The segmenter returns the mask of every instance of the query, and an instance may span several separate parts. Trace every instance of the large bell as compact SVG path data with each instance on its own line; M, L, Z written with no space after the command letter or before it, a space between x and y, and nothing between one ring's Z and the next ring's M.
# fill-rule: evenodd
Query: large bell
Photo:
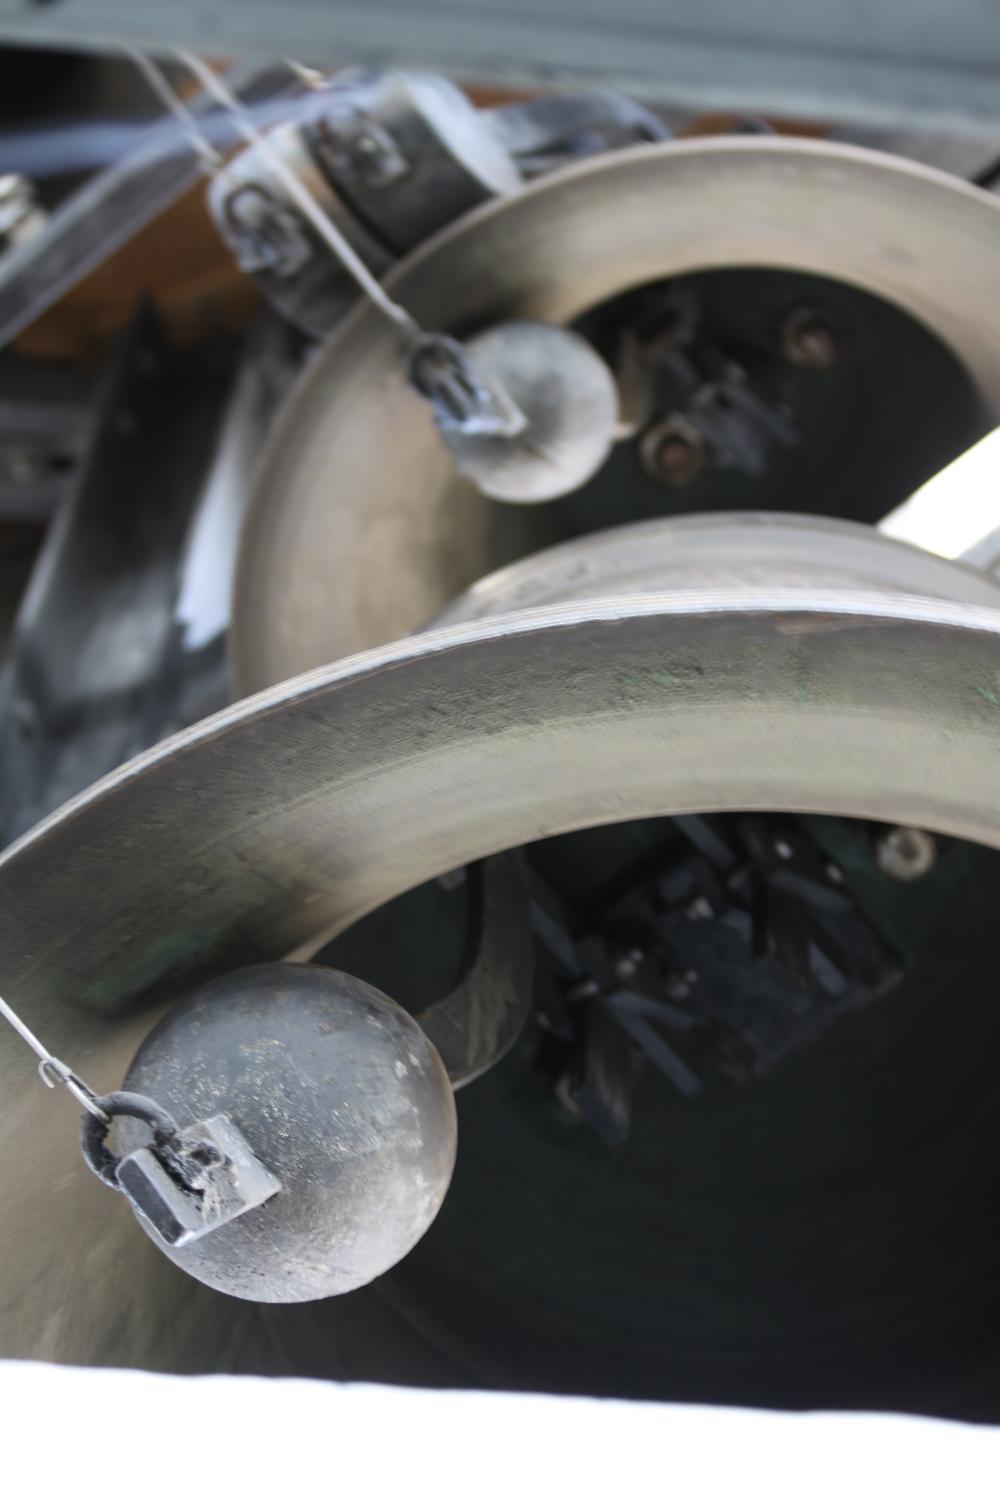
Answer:
M958 361L971 383L974 428L957 443L960 449L1000 419L1000 357L983 309L996 305L1000 294L1000 200L943 173L879 153L817 141L748 137L680 141L604 155L564 170L452 227L395 273L392 291L426 327L474 334L519 317L566 325L633 288L694 271L720 272L728 268L791 268L865 292L900 311ZM374 312L366 309L330 338L298 387L263 464L249 512L237 575L232 652L237 686L246 693L420 628L464 588L495 567L564 538L552 507L509 507L487 500L459 475L422 401L409 387L394 336ZM903 422L902 449L942 421L938 405L932 423ZM805 487L785 504L821 509ZM884 373L883 386L899 386L899 366ZM604 526L627 519L609 504ZM755 508L776 509L766 487ZM945 451L931 470L955 456Z
M487 853L573 828L709 809L796 810L888 819L1000 848L1000 788L991 693L1000 644L989 579L848 527L817 527L812 552L842 551L822 588L790 589L779 561L773 585L704 588L689 595L635 594L636 559L629 597L597 596L454 626L343 663L229 710L109 777L0 858L0 921L5 987L34 1027L99 1089L117 1088L158 1010L212 975L304 948L405 891ZM413 1340L414 1302L378 1292L270 1313L210 1291L172 1267L78 1160L70 1106L31 1086L31 1065L12 1033L0 1042L7 1113L1 1339L5 1355L187 1369L228 1368L436 1380L455 1378L440 1342ZM772 524L775 555L809 552L810 527ZM558 554L534 564L543 597L563 597ZM902 594L877 588L897 549ZM136 827L143 828L143 864L132 858Z

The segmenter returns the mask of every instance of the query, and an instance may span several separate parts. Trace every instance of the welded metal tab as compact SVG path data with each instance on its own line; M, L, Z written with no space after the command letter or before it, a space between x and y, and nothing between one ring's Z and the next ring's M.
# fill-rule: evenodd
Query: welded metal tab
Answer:
M279 1179L256 1157L239 1128L223 1113L177 1132L176 1151L189 1156L203 1149L206 1142L217 1151L219 1159L203 1166L196 1182L181 1181L162 1151L152 1146L140 1147L121 1159L114 1171L117 1185L136 1213L140 1214L163 1245L179 1248L204 1237L247 1212L264 1204L282 1188Z

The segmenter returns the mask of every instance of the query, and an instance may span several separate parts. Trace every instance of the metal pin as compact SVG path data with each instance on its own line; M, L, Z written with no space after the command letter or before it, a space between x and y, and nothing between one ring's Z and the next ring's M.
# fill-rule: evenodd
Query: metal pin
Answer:
M71 1069L59 1059L49 1052L13 1009L0 996L0 1014L36 1054L39 1058L38 1071L40 1077L47 1087L54 1088L57 1082L63 1085L88 1112L107 1123L108 1117L104 1110L98 1105L96 1093Z

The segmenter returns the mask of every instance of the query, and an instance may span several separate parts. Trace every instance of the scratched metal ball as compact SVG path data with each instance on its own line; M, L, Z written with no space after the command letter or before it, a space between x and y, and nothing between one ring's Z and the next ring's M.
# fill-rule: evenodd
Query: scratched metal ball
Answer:
M182 1270L219 1291L258 1302L304 1302L350 1291L381 1275L408 1253L434 1220L450 1183L456 1151L456 1115L452 1090L441 1057L414 1019L378 990L344 973L309 965L273 964L240 970L207 985L171 1011L142 1043L123 1087L150 1097L169 1111L182 1128L223 1112L235 1123L260 1161L281 1180L281 1190L266 1202L179 1249L161 1247ZM124 1153L147 1143L140 1123L123 1120L116 1123L117 1148Z
M508 437L443 428L442 436L458 467L486 496L513 503L531 504L549 501L577 490L603 466L614 440L618 417L617 394L609 368L588 342L567 328L538 322L520 321L502 324L464 342L477 375L500 386L527 419L521 431Z

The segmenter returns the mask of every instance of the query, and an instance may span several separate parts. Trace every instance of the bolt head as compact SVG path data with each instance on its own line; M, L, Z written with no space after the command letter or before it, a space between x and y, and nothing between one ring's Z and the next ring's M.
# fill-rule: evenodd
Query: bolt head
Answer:
M713 913L712 908L708 900L703 896L697 896L690 901L685 910L686 919L694 921L711 919Z
M842 353L837 332L830 317L820 309L804 305L792 309L782 322L780 333L780 344L785 360L799 368L813 370L829 370L837 364Z
M666 421L656 423L645 432L640 445L640 457L644 472L656 482L671 488L681 488L692 482L703 469L706 459L704 441L700 432L692 423L669 417Z
M923 830L906 827L895 827L883 833L878 839L876 845L876 859L879 869L891 878L902 881L912 881L925 877L935 866L937 855L937 845L934 836Z

